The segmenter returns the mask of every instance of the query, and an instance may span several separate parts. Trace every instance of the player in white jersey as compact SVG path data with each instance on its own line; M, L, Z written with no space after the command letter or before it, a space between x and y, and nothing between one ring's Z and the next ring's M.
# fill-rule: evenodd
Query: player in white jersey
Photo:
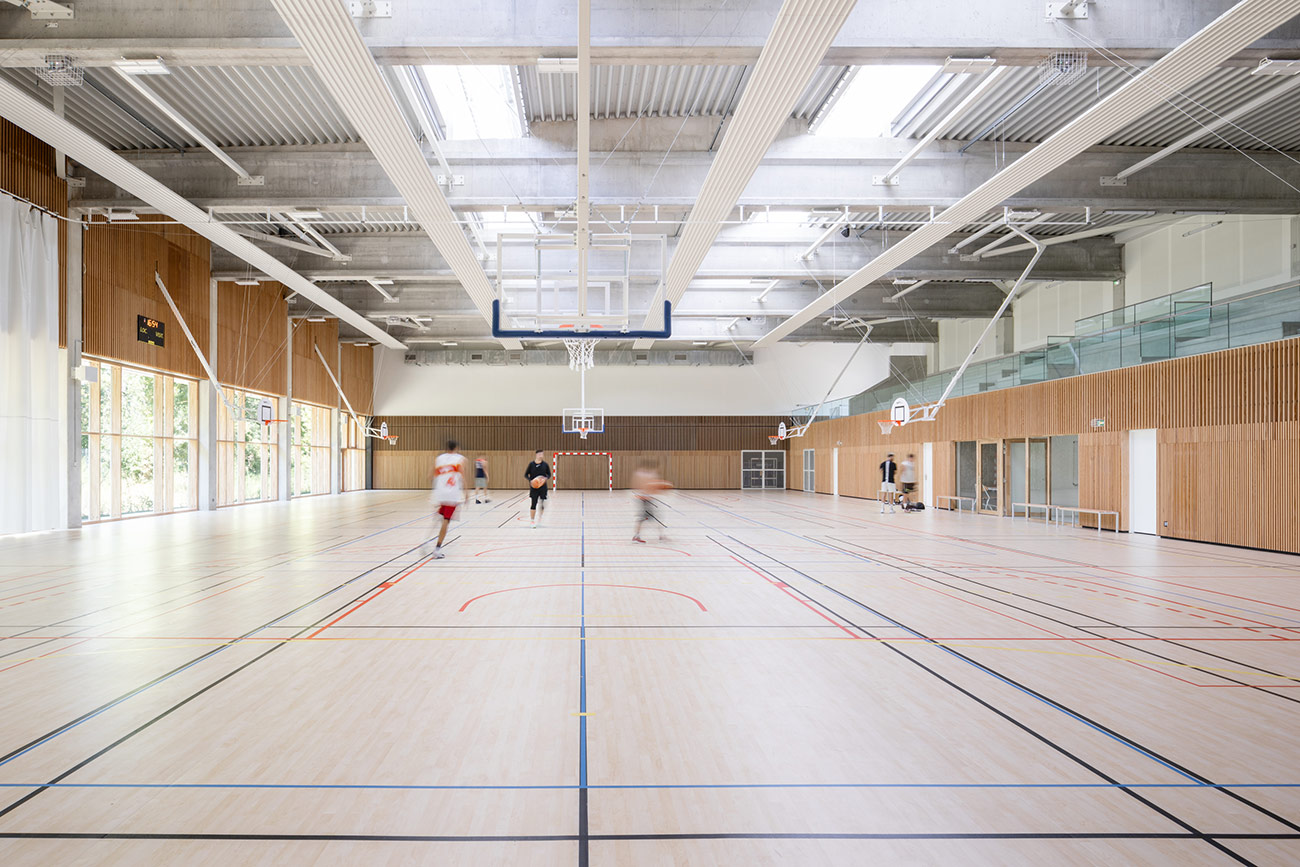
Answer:
M446 452L436 458L431 475L433 484L431 500L442 520L434 552L433 559L443 559L445 555L441 549L451 521L459 505L468 501L469 492L465 485L465 478L467 474L467 460L459 453L456 441L448 441Z

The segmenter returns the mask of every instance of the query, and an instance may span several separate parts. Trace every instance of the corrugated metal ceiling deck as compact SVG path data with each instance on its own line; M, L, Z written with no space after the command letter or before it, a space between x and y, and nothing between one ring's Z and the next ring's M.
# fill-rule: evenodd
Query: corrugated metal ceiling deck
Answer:
M360 138L325 91L311 67L178 67L167 75L147 76L142 81L221 147L307 145L356 142ZM119 72L101 67L86 70L84 85L64 89L66 117L116 150L167 148L170 141L188 148L200 146L195 139L121 80ZM52 98L52 88L26 69L3 69L0 73L48 105ZM149 125L141 124L114 102L125 104Z
M748 67L737 65L704 65L682 66L650 65L594 65L592 69L591 113L594 118L724 116L734 112L747 77ZM535 66L520 66L519 70L529 122L574 120L576 78L571 75L539 75ZM823 65L818 71L796 105L793 116L808 121L826 100L848 67Z

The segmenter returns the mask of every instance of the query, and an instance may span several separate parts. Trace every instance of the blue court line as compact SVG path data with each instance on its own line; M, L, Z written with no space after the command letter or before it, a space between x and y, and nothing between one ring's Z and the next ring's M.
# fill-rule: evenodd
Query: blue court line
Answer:
M580 572L580 688L579 731L579 788L584 789L588 788L587 749L587 686L586 647L585 598L585 567ZM580 498L580 552L581 562L585 565L585 495Z
M981 671L1002 683L1047 706L1069 717L1102 735L1130 749L1186 779L1191 780L1201 787L1213 787L1214 784L1201 780L1193 775L1154 755L1145 749L1114 734L1043 696L1038 695L978 662L962 654L871 608L865 604L807 575L802 576L851 603L895 625L948 655ZM832 546L811 537L798 534L775 526L763 524L767 528L838 551L848 556L868 562L877 562L854 552ZM728 514L735 514L724 508L701 500L710 507Z
M234 784L212 783L61 783L0 783L0 789L53 788L82 789L187 789L242 790L397 790L424 791L484 791L507 790L568 791L583 789L618 790L674 790L749 789L1066 789L1300 789L1300 783L1244 783L1222 784L1178 783L741 783L725 784L522 784L518 785L332 784Z

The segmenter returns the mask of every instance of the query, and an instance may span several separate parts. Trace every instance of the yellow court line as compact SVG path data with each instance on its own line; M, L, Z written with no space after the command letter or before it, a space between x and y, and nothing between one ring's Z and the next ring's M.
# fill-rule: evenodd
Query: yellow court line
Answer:
M245 639L241 641L280 641L290 643L385 642L584 641L654 641L698 642L719 641L833 641L844 642L861 641L872 644L920 644L959 649L982 649L995 651L1057 655L1096 660L1193 669L1209 673L1233 674L1255 678L1270 678L1300 683L1300 676L1295 676L1225 668L1213 668L1187 663L1018 647L941 642L919 638L884 638L862 639L834 636L596 636L549 636L393 637L389 636L369 637L281 638ZM219 647L233 643L228 641L161 645L139 648L127 648L63 653L12 660L8 667L34 661L109 654L150 652L165 649L195 647ZM159 639L145 638L141 641L154 641Z

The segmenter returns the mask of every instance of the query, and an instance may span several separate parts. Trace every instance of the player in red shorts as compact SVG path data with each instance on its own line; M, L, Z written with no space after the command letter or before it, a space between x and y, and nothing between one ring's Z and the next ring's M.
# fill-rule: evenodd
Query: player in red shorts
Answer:
M434 560L446 557L441 549L451 521L459 505L468 501L469 492L464 483L467 473L467 460L459 453L456 441L448 441L446 452L437 456L431 475L433 486L431 500L435 507L436 513L441 516L442 521L433 555Z

